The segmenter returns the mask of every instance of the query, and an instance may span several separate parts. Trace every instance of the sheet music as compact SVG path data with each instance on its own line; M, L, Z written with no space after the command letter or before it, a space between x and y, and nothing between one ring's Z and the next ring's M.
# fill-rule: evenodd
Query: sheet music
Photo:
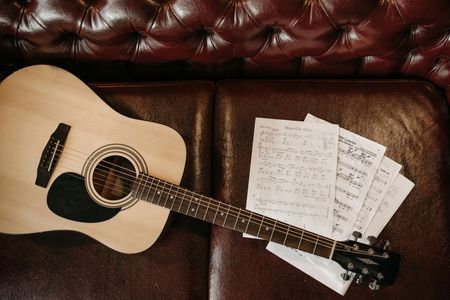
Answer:
M367 236L377 236L384 227L411 190L414 184L398 173L401 168L399 164L384 156L385 147L348 131L344 129L339 129L339 138L335 150L338 154L334 172L336 183L336 190L334 203L329 203L330 207L337 207L339 224L334 219L331 224L336 229L341 229L342 233L333 232L335 239L347 239L354 228L361 228L364 233L362 241L367 241ZM302 222L295 221L296 214L287 212L293 208L283 206L291 202L281 201L288 199L295 202L296 198L288 198L293 188L285 190L278 188L279 179L286 175L284 168L279 172L280 166L285 166L281 157L287 150L281 146L274 146L276 141L284 143L291 139L289 133L281 131L271 119L270 126L266 127L262 124L255 125L249 186L249 192L247 196L247 208L256 211L261 210L264 214L323 235L323 224L316 224L322 228L318 231L311 229L306 218L302 215ZM351 281L345 281L340 277L345 270L334 261L270 242L266 249L342 295L347 291ZM311 115L308 115L303 126L310 122L316 124L330 124ZM279 200L271 203L275 206L267 206L269 201L261 203L261 195L269 195ZM269 180L263 180L260 185L252 178L252 174L262 177L267 174L273 177ZM303 144L298 140L294 140L299 149L303 149ZM290 168L301 165L305 166L303 162L297 165L294 160ZM297 182L294 175L287 182ZM268 130L278 134L267 134ZM258 187L251 191L251 185ZM258 172L254 172L253 168L258 168ZM307 169L310 173L316 169ZM254 201L249 205L252 196ZM269 151L261 154L261 150Z
M335 195L335 176L337 161L338 133L339 126L331 124L307 123L299 121L293 121L262 118L256 118L255 124L247 200L247 209L251 210L325 236L331 237L331 231L333 219L332 207Z
M368 225L366 230L363 234L363 241L366 241L369 236L379 237L378 236L382 230L386 225L403 202L414 186L414 183L399 173L389 188L385 196L374 217Z
M399 173L402 166L388 157L384 156L381 162L367 195L362 207L359 213L356 221L353 227L353 231L364 232L366 231L368 225L375 215L378 209L381 204L386 193L394 180Z
M336 189L334 209L333 239L340 240L347 240L351 234L352 230L372 182L386 150L384 146L344 129L339 128L338 159L336 181ZM305 123L308 122L327 122L309 114L305 117Z

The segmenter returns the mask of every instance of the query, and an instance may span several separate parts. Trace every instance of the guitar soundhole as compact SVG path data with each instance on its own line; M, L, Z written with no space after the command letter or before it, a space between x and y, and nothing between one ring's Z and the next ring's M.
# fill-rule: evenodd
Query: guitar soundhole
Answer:
M93 185L96 192L104 198L110 200L118 200L123 198L130 194L136 177L136 172L132 163L126 158L119 156L109 156L98 163L93 172Z

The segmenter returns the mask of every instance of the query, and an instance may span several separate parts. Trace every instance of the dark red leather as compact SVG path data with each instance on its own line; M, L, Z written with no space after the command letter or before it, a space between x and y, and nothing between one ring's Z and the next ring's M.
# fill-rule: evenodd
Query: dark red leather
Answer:
M387 155L404 166L402 173L416 184L413 190L381 234L381 238L390 240L394 251L400 252L402 256L400 272L395 284L375 293L369 290L366 283L362 286L352 285L345 296L349 299L365 299L372 297L379 299L446 299L450 290L450 245L449 216L450 190L449 115L445 99L435 87L425 82L410 81L250 81L227 80L219 83L216 96L214 144L214 186L213 193L218 199L245 208L255 116L261 117L303 120L308 112L387 146ZM266 242L241 238L241 234L213 226L211 240L209 297L216 299L343 299L339 295L265 250Z
M173 215L162 235L150 249L138 254L129 255L116 252L86 236L71 232L56 232L16 236L0 234L0 299L206 299L208 282L209 225L181 215ZM182 182L183 186L204 194L209 194L210 177L205 175L211 172L210 153L212 121L212 105L214 86L207 82L191 82L132 85L115 84L111 85L97 84L92 86L111 106L127 116L162 123L175 129L182 135L187 147L187 164Z
M153 80L203 77L211 79L237 77L305 78L318 77L399 77L408 76L426 78L448 91L450 84L450 2L446 0L272 0L241 0L237 1L187 0L144 1L140 0L90 0L70 1L48 0L0 0L0 66L7 69L35 63L48 63L60 65L74 72L86 80Z

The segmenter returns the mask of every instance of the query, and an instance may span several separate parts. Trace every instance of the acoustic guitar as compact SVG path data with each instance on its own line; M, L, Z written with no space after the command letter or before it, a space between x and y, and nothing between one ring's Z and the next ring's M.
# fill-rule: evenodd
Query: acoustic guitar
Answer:
M22 69L7 77L0 85L0 233L19 234L57 230L72 230L86 234L113 249L125 253L137 253L145 250L155 243L163 228L171 210L214 224L334 260L347 270L369 278L371 289L379 289L380 283L393 284L398 271L400 255L377 246L352 241L336 241L247 210L230 205L178 186L184 170L186 150L182 137L174 130L160 124L128 118L117 113L108 106L87 86L70 73L53 66L39 65ZM349 273L343 273L344 280L350 279Z

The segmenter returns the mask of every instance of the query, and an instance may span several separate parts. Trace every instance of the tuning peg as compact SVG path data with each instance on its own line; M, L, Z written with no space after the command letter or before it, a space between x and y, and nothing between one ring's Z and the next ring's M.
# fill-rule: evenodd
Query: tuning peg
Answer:
M355 231L352 232L352 236L353 236L355 241L357 241L360 237L361 239L362 235L361 232Z
M388 250L390 248L390 244L389 240L385 240L387 241L384 241L383 246L382 244L383 250Z
M341 273L341 277L342 277L344 281L346 281L350 280L351 277L348 271L344 273Z
M375 291L380 289L380 285L377 282L377 280L375 280L371 282L370 281L369 285L368 285L370 289Z
M369 245L371 245L375 244L376 240L377 240L375 236L368 236L367 238Z
M364 280L364 276L360 274L356 279L356 283L359 285L360 285L362 284Z

